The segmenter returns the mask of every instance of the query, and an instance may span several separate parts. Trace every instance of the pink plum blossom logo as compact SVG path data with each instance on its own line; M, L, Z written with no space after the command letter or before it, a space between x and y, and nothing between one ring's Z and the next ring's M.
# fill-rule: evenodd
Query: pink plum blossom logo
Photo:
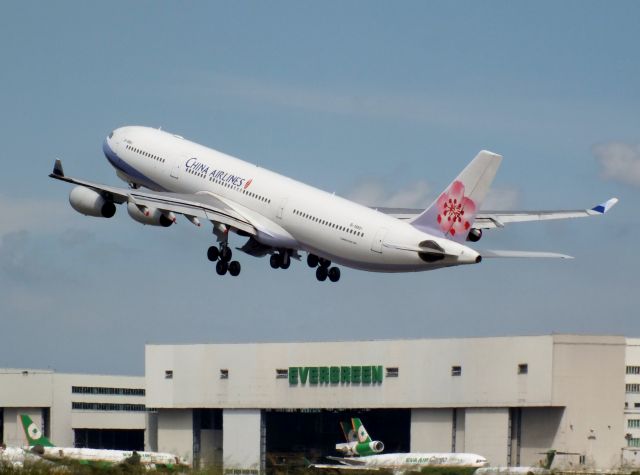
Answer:
M475 202L464 195L465 189L464 184L460 181L454 181L448 190L445 191L439 198L437 202L438 212L437 221L443 231L453 236L468 231L471 226L468 218L473 219L476 209Z

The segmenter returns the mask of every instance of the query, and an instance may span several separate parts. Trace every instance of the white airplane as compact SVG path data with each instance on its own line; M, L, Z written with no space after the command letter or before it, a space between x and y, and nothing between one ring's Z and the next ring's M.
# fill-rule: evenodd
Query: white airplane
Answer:
M83 448L69 447L56 447L42 432L29 416L22 414L20 416L24 432L28 442L31 453L39 455L43 459L50 462L67 463L73 462L86 465L93 465L101 467L123 464L138 464L146 468L162 468L170 470L178 470L189 467L189 462L171 453Z
M384 446L381 441L373 441L359 419L354 417L351 421L351 428L341 424L347 443L336 444L336 450L352 456L344 457L337 457L329 456L328 459L339 462L339 464L313 464L309 467L325 470L344 471L348 470L363 471L375 471L379 470L392 471L399 474L409 471L413 472L418 471L425 473L434 470L441 473L443 468L455 469L456 474L471 473L480 468L488 466L487 458L479 455L470 453L392 453L386 454L376 453L383 450Z
M115 213L117 204L126 204L129 215L142 224L167 227L175 223L179 213L198 227L201 219L211 221L219 246L210 246L206 256L215 263L217 274L237 276L241 269L240 263L232 258L232 249L228 244L229 230L248 239L239 249L258 258L269 255L271 268L288 268L292 258L301 259L300 251L306 252L308 265L315 269L317 280L339 281L340 269L331 262L361 270L379 272L411 272L478 263L485 257L570 257L560 254L540 252L500 251L477 251L465 245L465 241L477 242L481 237L483 229L499 228L511 222L585 217L603 214L618 202L615 197L591 209L568 211L480 212L479 210L502 159L500 155L482 150L426 211L372 209L267 170L161 130L138 126L127 126L112 131L103 142L104 154L120 178L129 184L129 189L104 185L65 176L61 162L57 159L51 177L77 185L70 193L70 204L76 211L89 216L111 218Z

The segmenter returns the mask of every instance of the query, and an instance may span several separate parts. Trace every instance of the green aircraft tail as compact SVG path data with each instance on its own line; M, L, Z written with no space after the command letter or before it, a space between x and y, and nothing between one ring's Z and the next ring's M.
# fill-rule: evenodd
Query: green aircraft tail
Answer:
M351 420L355 434L359 443L368 443L372 441L364 426L359 418L352 418Z
M28 415L22 414L20 416L24 432L28 442L29 446L55 447L50 440L44 435L38 425L33 422L31 418Z

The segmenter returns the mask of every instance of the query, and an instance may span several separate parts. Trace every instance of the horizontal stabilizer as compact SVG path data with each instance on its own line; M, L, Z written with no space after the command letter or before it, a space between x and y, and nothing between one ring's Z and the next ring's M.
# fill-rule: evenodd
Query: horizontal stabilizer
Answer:
M573 259L573 257L568 255L556 253L548 252L524 251L500 250L482 250L478 251L483 258L550 258Z

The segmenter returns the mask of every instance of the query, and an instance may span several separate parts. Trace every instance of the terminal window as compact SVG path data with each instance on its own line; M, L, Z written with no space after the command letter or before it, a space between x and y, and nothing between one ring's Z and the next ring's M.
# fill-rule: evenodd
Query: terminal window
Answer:
M287 379L288 377L288 369L276 369L276 378L279 379Z
M398 377L399 375L399 368L397 367L387 367L386 370L386 377Z
M518 367L518 374L527 374L528 372L528 364L524 363L525 364L519 364Z
M72 402L72 409L77 410L102 411L117 411L140 412L145 412L146 408L144 404L121 404L111 403L77 402Z
M628 428L640 428L640 419L629 419L628 422Z
M451 369L451 375L454 376L461 376L462 372L462 367L460 366L452 366Z
M640 374L640 366L626 366L626 374Z
M173 371L171 370L166 370L165 373L165 379L172 379L173 377Z
M220 369L220 379L228 379L229 377L229 370L227 369Z
M640 438L632 438L628 439L628 446L631 447L640 447Z
M640 384L635 383L633 384L626 384L626 393L640 393Z
M72 386L72 393L77 394L93 394L116 395L122 395L145 396L145 389L137 388L122 388L100 387Z

